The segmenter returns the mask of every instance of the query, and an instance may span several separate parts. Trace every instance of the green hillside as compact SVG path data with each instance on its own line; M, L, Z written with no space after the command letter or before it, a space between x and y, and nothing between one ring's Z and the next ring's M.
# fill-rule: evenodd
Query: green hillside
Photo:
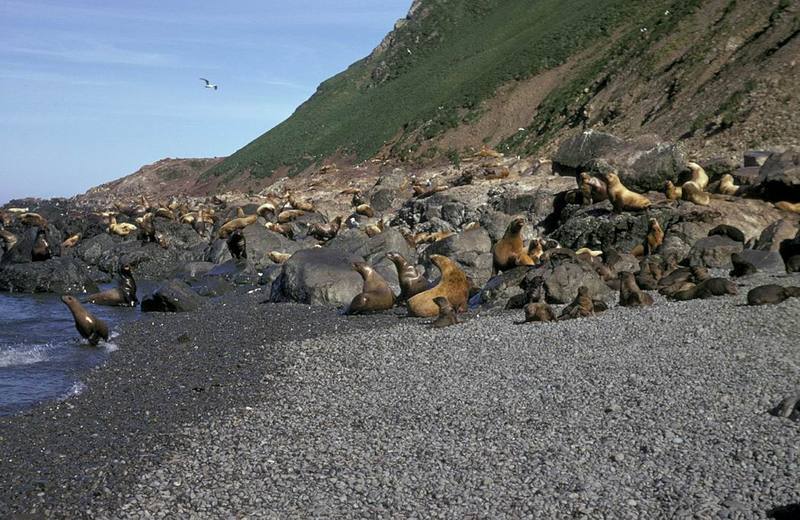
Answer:
M283 166L292 174L339 152L360 161L374 155L389 141L394 155L400 159L417 148L420 142L480 116L481 102L491 97L499 86L560 65L576 53L603 42L616 41L585 66L584 76L590 78L618 55L631 55L641 43L640 27L647 27L650 32L667 31L702 2L695 0L422 0L412 18L394 32L389 46L376 55L363 59L320 85L316 93L283 122L243 148L206 174L231 178L242 175L264 178ZM528 130L504 143L512 149L533 132L545 137L550 130L547 122L583 93L584 85L579 78L551 92ZM664 17L664 11L671 10L672 16Z

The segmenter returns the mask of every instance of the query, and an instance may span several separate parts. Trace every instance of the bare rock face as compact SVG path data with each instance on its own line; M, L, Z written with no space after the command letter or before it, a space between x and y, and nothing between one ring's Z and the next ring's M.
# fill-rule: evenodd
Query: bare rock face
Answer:
M789 149L782 153L773 153L761 167L758 179L758 186L762 194L767 200L796 202L800 201L800 149Z
M609 294L611 290L593 268L584 262L578 261L576 262L567 262L551 267L545 266L534 272L543 276L547 302L555 304L563 304L572 302L581 286L589 288L589 295L594 299L600 299Z

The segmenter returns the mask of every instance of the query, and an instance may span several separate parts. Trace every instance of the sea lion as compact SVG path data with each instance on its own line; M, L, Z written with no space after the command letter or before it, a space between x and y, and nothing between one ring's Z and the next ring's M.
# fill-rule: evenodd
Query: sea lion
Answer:
M480 228L481 227L480 223L476 221L474 221L467 223L462 229L462 231L468 231Z
M649 199L642 195L634 192L626 188L620 180L617 174L613 172L608 172L604 176L608 189L608 196L616 213L620 213L624 211L636 211L643 210L649 207L651 203Z
M383 219L376 224L369 224L364 227L364 231L367 235L367 236L371 238L380 234L384 231L384 224Z
M145 242L157 242L155 225L154 224L154 214L148 212L136 220L139 228L139 239Z
M76 328L82 337L88 340L91 345L96 346L101 339L107 342L109 333L107 324L87 311L73 296L65 295L60 298L67 306L72 313L75 323Z
M784 287L773 284L769 284L756 287L750 290L747 295L747 301L750 306L769 304L778 304L791 297L800 297L800 287Z
M17 244L18 240L17 236L13 233L7 230L0 226L0 238L3 242L3 250L6 252L10 250Z
M237 217L225 223L220 229L218 233L219 238L223 239L227 239L232 232L237 229L243 229L248 226L254 224L257 220L257 214L244 217Z
M170 220L177 220L174 212L171 208L160 207L155 210L154 215L158 217L163 218Z
M26 212L18 215L18 220L24 224L29 226L33 226L41 228L45 228L49 225L46 219L37 213L30 212Z
M694 162L688 162L687 165L691 172L691 182L696 184L700 191L704 191L708 185L709 179L704 169L698 164Z
M45 261L51 258L52 254L49 243L47 240L46 231L41 228L37 230L36 238L33 245L31 253L32 261L34 262Z
M587 172L580 173L581 189L584 199L588 196L589 202L592 203L596 203L608 200L608 196L607 185L601 180L588 174ZM586 200L583 201L585 204Z
M246 238L240 229L235 229L229 236L226 241L226 244L231 255L235 260L246 259L247 257L247 249Z
M243 208L241 207L237 207L236 210L236 218L243 218L246 216Z
M306 211L292 209L282 211L278 214L277 219L278 223L283 224L287 223L301 216L305 215Z
M693 181L688 181L682 185L682 196L683 200L692 202L698 205L707 206L710 202L710 196L706 193Z
M355 212L360 215L370 218L374 217L374 211L372 207L367 204L361 204L355 208Z
M138 229L135 225L128 223L122 223L118 224L115 216L111 216L109 224L108 229L109 234L117 235L122 237L126 237Z
M740 242L744 244L746 240L744 233L739 229L733 226L722 224L715 227L708 232L708 236L726 236L732 240Z
M115 306L128 306L132 307L137 305L138 301L136 294L137 292L137 287L129 264L123 264L120 268L119 273L120 277L117 286L101 292L90 295L86 298L86 302L98 305Z
M269 259L273 262L277 264L281 264L285 262L292 256L291 254L277 251L272 251L268 253Z
M541 262L541 259L544 253L543 241L539 238L533 238L529 243L527 250L527 256L532 260L535 265Z
M356 314L381 311L391 309L395 301L395 297L393 292L384 278L373 268L364 262L353 262L352 267L363 277L363 285L362 292L354 297L350 304L347 314Z
M336 218L325 224L318 223L314 223L309 227L308 235L312 236L318 240L325 241L335 238L339 231L340 230L343 218L341 216L337 216Z
M70 248L75 247L82 237L82 233L77 233L72 235L63 241L61 245L62 249L66 249Z
M264 226L267 230L284 235L288 238L293 239L293 230L291 226L287 224L277 224L269 222Z
M665 183L665 195L668 200L678 200L682 198L682 188L674 185L672 181L668 180Z
M417 294L407 300L407 305L410 316L425 317L432 317L438 315L438 306L432 301L436 296L446 296L455 310L460 311L466 311L470 285L466 275L455 262L444 256L434 254L429 258L439 269L442 275L438 284L434 287Z
M640 289L647 290L654 290L658 289L658 282L663 277L664 273L661 261L653 258L652 256L643 260L640 264L640 269L636 276L636 283Z
M731 256L731 261L733 268L729 273L729 276L734 277L741 277L755 274L758 270L753 264L747 261L738 253L733 253Z
M454 232L450 231L441 231L432 233L424 232L415 234L413 238L415 245L418 244L433 243L444 239L455 234Z
M429 285L428 280L419 272L415 266L411 264L398 252L390 252L385 255L395 265L398 275L399 283L401 290L399 300L404 301L428 289Z
M295 197L293 192L288 194L288 201L291 207L297 210L308 212L314 211L314 205L309 201Z
M257 215L262 216L260 217L267 218L268 213L274 215L276 211L276 207L273 203L269 202L265 202L258 207L256 211Z
M367 199L365 198L360 190L352 194L351 201L351 205L354 207L358 207L367 204Z
M794 213L800 214L800 202L796 203L792 203L785 201L779 201L773 205L778 209Z
M552 308L549 304L540 302L526 304L524 308L525 318L525 322L547 322L556 320L556 315Z
M594 309L594 303L592 299L589 295L589 289L585 286L579 286L578 293L573 301L562 310L559 320L572 319L582 317L593 316L595 312Z
M664 236L664 232L655 218L650 218L648 232L642 244L638 244L631 250L630 254L637 257L648 256L654 253L663 242Z
M738 294L738 290L735 284L729 280L724 278L709 278L702 281L693 287L678 291L668 297L675 300L684 301L694 299L704 299L716 296L729 295L734 295Z
M653 300L652 296L642 291L637 284L633 273L628 272L624 272L619 274L620 280L620 290L619 305L626 307L641 307L653 305Z
M525 223L524 219L520 217L516 217L509 223L503 236L495 245L493 249L493 266L495 272L506 271L513 268L518 265L534 265L533 261L527 254L527 250L524 248L522 235L521 231Z
M434 303L438 306L439 310L438 316L432 324L433 328L440 328L458 324L458 320L455 312L448 299L443 296L438 296L433 299Z
M739 192L740 186L734 184L734 180L732 175L728 174L724 174L721 178L717 189L718 193L726 195L733 196Z

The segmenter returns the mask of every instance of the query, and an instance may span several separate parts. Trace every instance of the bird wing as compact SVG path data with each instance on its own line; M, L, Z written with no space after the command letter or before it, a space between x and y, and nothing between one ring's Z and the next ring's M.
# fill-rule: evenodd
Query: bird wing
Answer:
M198 78L203 81L208 85L209 83L210 85L210 81L204 78Z

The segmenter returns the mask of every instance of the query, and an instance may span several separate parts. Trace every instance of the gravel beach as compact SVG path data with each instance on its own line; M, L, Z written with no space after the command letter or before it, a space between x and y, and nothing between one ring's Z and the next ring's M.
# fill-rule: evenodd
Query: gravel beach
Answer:
M424 320L402 318L400 312L368 317L343 317L330 310L297 305L258 305L261 294L229 295L201 312L181 315L149 315L123 329L111 363L90 373L84 395L0 421L1 516L19 513L60 517L126 518L159 517L411 517L764 518L775 509L800 504L800 424L767 413L779 400L800 389L800 298L761 308L743 306L747 289L760 284L800 285L800 276L755 276L740 282L739 296L669 303L655 293L656 305L643 309L614 308L595 317L555 323L520 325L522 310L471 314L454 327L433 331Z

